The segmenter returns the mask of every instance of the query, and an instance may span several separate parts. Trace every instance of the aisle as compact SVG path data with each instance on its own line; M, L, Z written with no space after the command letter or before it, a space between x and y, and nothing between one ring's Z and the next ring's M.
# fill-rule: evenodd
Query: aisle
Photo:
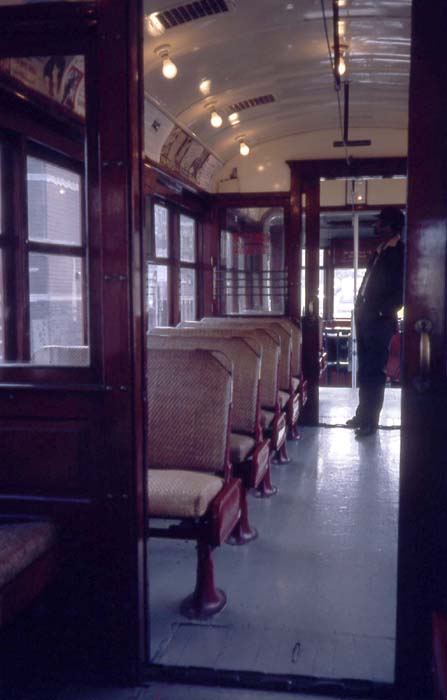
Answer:
M228 594L228 606L210 622L191 623L178 614L179 601L192 589L195 570L194 543L154 540L150 541L150 571L152 662L163 664L338 678L351 678L393 682L396 590L398 473L400 430L383 430L362 441L357 441L352 431L345 428L302 428L302 441L288 444L291 463L273 468L273 481L279 488L278 496L264 501L249 497L251 521L260 532L259 539L242 548L225 546L215 551L216 581Z

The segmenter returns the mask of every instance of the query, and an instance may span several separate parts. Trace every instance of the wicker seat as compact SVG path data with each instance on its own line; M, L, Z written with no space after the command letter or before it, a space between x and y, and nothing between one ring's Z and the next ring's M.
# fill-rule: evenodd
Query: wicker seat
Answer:
M280 382L285 388L287 383L287 365L290 373L290 356L288 362L285 356L288 351L282 352L283 344L280 333L284 330L268 325L265 329L257 319L231 318L203 318L199 325L212 328L218 328L233 333L242 333L256 339L263 347L263 357L261 375L261 405L263 409L275 411L275 420L270 431L266 433L271 439L274 461L285 462L290 461L287 455L286 438L286 416L280 407L279 396Z
M190 618L208 618L222 609L226 602L226 595L215 587L212 558L212 550L224 542L237 527L240 519L242 490L240 480L232 477L229 455L230 416L232 393L232 365L223 354L200 350L149 349L148 356L148 476L149 536L196 539L198 550L197 577L195 591L182 602L181 613ZM163 525L163 520L168 521L167 527Z
M50 522L5 522L0 525L0 625L8 622L27 605L34 600L53 579L56 573L56 544L57 538L55 526Z
M197 348L223 351L233 364L233 407L231 421L231 443L230 458L236 472L242 479L246 489L256 488L261 496L270 496L276 493L276 488L272 486L270 479L270 456L269 441L263 437L260 422L260 380L262 353L262 348L255 338L240 336L228 337L225 331L204 328L199 323L194 328L158 329L148 335L148 348L167 348L190 349ZM255 536L255 530L250 527L244 502L241 520L241 529L245 543Z
M223 487L223 480L216 476L192 471L180 470L165 470L149 469L148 476L149 514L153 517L192 518L200 518L207 512L211 503Z

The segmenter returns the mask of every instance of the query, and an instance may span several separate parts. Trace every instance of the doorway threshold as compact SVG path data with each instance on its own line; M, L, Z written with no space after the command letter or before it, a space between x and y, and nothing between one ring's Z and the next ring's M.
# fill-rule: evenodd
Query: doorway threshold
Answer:
M260 691L275 691L281 693L301 693L312 697L353 698L357 700L367 700L371 699L390 700L394 697L394 685L372 681L351 679L338 679L322 678L300 675L291 675L245 671L238 671L193 667L182 667L157 664L151 664L143 670L144 681L156 681L173 684L185 684L221 688L250 689Z

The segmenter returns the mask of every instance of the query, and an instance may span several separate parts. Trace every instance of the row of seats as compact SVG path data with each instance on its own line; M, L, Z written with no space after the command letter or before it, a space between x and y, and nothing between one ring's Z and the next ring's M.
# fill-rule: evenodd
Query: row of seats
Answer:
M301 332L299 327L287 319L227 319L207 318L198 323L181 324L176 328L156 328L148 336L148 444L150 536L189 538L197 540L198 554L196 589L182 604L181 611L189 618L206 618L221 610L226 601L225 594L214 586L212 550L227 541L239 545L248 543L258 535L248 518L247 494L252 488L259 497L270 497L277 493L270 476L271 460L288 461L285 437L298 438L297 425L301 406L305 403L307 386L301 371Z

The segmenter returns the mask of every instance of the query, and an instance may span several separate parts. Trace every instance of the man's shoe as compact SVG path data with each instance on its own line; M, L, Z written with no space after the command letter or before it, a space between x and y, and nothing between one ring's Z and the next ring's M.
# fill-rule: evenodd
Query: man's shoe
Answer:
M368 425L366 426L362 426L358 428L355 432L356 433L356 437L360 438L369 436L375 434L377 430L377 426L372 425Z
M346 421L345 425L349 428L359 428L361 427L360 422L357 416L353 416L352 418Z

